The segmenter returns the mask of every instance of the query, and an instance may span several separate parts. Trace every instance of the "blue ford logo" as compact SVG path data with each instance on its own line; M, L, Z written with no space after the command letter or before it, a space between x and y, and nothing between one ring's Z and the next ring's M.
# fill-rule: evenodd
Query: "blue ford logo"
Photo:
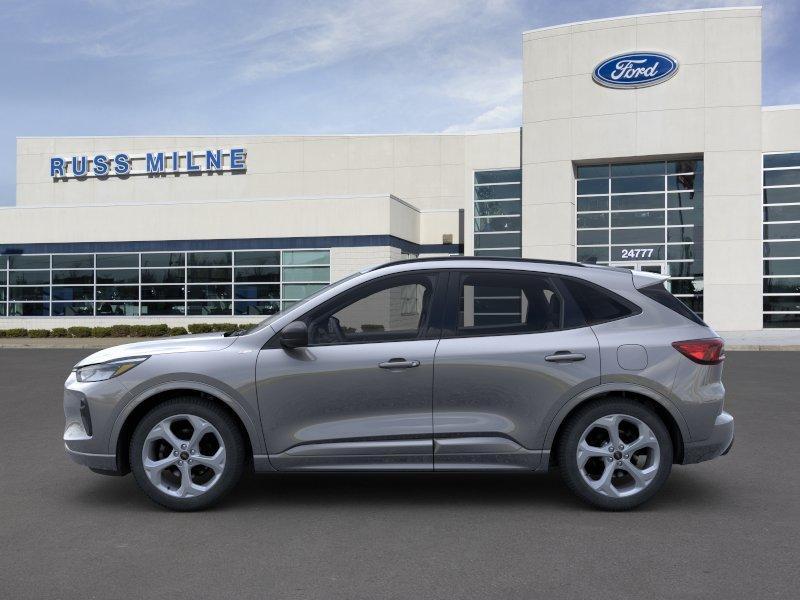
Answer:
M638 88L658 84L672 77L678 71L678 64L675 59L665 54L649 52L638 52L618 55L608 59L601 63L594 69L593 78L600 85L613 88Z

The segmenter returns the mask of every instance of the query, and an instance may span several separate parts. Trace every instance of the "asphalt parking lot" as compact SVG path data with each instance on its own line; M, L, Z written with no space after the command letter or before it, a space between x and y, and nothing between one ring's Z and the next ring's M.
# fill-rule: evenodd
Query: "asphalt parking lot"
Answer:
M800 478L796 459L800 414L800 352L729 353L726 364L727 408L736 416L736 443L729 456L701 465L677 468L657 499L633 513L598 513L575 500L554 476L410 476L251 475L221 507L207 513L175 514L154 506L138 491L132 478L102 477L70 462L63 452L61 386L68 369L89 350L0 350L0 440L0 597L5 598L371 598L642 598L797 598L800 594Z

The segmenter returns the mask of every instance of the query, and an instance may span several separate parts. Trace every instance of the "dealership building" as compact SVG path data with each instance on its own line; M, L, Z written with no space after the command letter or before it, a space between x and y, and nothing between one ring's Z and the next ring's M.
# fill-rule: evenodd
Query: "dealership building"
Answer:
M457 134L18 138L16 206L0 209L0 326L29 328L140 322L179 324L220 321L254 321L302 298L326 284L367 266L408 257L457 254L567 260L624 266L668 274L670 290L722 332L800 327L800 106L762 107L762 17L760 7L685 11L604 19L532 30L523 33L523 123L518 129Z

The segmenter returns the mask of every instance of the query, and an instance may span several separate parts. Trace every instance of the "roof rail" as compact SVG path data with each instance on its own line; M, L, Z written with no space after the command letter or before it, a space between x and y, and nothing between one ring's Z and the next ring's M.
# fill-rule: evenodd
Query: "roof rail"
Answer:
M449 255L450 256L416 258L394 261L376 265L361 272L375 271L379 269L397 265L429 262L438 261L482 261L505 262L513 262L529 264L548 264L579 267L586 267L590 265L569 261L542 259L516 258L495 257L463 256Z

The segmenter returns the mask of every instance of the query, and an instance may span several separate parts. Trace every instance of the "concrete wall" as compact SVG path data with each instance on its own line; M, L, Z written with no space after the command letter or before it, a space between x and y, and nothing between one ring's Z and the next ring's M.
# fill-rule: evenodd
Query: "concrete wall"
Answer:
M677 12L594 21L532 31L524 33L523 256L574 260L575 252L574 162L619 161L696 154L705 158L705 318L718 329L761 329L761 203L760 199L761 131L761 11L757 8ZM661 51L674 56L681 66L676 76L661 84L641 89L609 89L596 84L590 77L596 65L606 58L631 50Z

